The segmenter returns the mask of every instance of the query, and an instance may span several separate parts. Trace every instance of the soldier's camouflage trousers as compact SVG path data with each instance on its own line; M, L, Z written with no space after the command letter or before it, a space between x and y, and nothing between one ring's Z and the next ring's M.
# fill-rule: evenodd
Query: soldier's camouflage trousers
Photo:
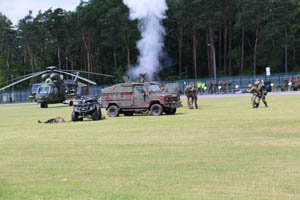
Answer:
M187 102L189 109L193 109L194 96L190 95L188 95L187 98Z
M259 106L260 102L261 99L264 104L266 108L267 106L268 108L268 105L265 99L265 95L260 96L262 97L258 96L257 99L258 99L257 104L257 108Z
M254 94L251 98L252 107L255 108L257 108L258 107L257 100L258 97L255 95Z
M194 97L195 108L198 109L197 100L197 96Z

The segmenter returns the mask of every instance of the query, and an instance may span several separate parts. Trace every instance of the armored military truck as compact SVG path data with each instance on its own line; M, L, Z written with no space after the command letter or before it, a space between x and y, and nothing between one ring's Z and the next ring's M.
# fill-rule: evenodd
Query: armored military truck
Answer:
M158 83L154 82L136 83L130 82L125 83L121 83L101 90L101 106L106 109L109 116L112 117L116 117L120 114L124 114L126 116L131 116L135 113L150 113L155 116L161 115L163 112L167 114L171 115L176 113L176 108L182 106L179 95L175 93L171 93L162 91Z

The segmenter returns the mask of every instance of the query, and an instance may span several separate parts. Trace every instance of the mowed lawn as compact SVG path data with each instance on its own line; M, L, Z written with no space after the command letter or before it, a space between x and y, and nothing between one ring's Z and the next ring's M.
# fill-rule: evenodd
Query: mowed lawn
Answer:
M186 199L247 200L270 199L275 200L300 199L300 96L296 95L287 96L267 96L270 108L251 109L250 97L214 98L198 99L199 110L187 110L186 100L182 99L184 106L173 116L162 115L157 117L145 115L111 118L107 117L102 121L69 122L58 124L37 124L38 120L45 120L59 116L70 120L72 108L61 104L49 105L49 109L42 109L37 105L29 105L0 107L0 200L18 200L97 199Z

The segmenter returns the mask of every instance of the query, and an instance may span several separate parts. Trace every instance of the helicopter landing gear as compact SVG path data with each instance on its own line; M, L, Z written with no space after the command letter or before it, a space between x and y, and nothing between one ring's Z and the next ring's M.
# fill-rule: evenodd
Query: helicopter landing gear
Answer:
M41 103L40 106L42 108L48 108L48 104L46 103Z

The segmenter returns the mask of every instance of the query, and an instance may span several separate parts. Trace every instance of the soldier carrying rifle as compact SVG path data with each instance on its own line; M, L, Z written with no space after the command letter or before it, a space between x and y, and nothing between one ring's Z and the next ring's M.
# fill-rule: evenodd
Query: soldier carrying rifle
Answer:
M256 100L258 96L257 87L256 87L251 84L249 84L247 90L247 92L252 94L251 100L252 106L253 108L257 108L258 106L257 102L256 101Z
M188 106L190 109L193 109L193 103L195 103L195 108L198 109L197 100L197 90L195 88L193 83L192 82L188 85L187 85L184 91L185 95L187 96L187 100Z

